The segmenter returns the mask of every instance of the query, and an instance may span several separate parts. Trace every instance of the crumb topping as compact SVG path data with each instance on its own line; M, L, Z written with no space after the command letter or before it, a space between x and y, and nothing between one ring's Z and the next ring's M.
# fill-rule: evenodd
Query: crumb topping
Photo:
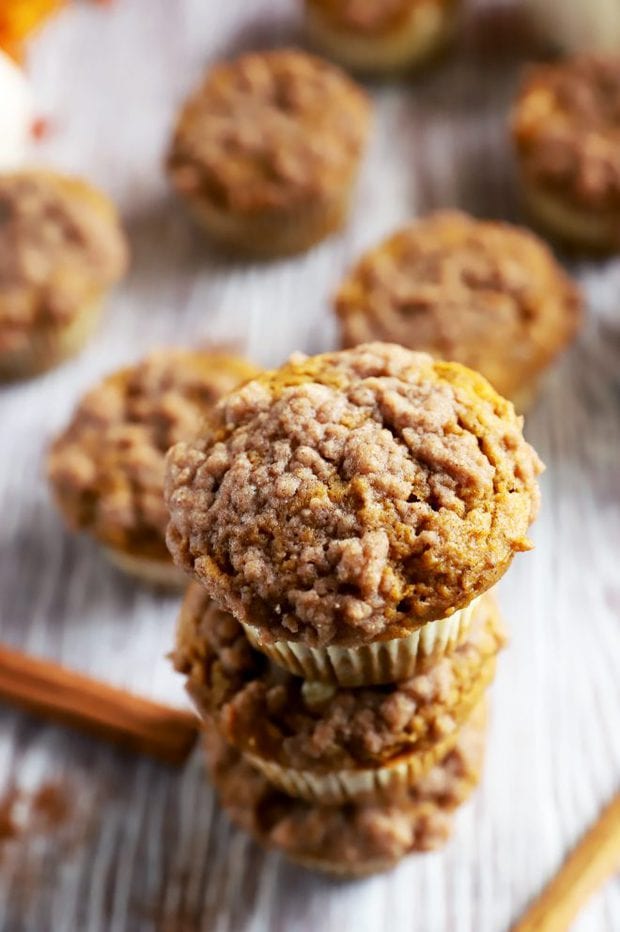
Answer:
M265 845L278 848L293 858L308 858L352 868L370 866L377 861L393 862L412 851L426 851L440 846L450 834L451 824L449 813L466 800L479 781L484 755L486 714L482 704L462 729L454 749L404 796L388 804L358 803L336 806L317 805L289 797L276 789L210 726L205 733L208 768L223 805L233 820Z
M183 107L176 126L167 164L174 186L184 195L201 197L214 207L246 213L267 209L277 210L311 203L318 198L334 196L355 174L368 131L370 107L366 94L337 67L295 49L252 53L213 67Z
M532 546L525 535L538 507L539 459L522 437L522 421L482 377L456 364L443 363L395 345L377 343L311 358L295 357L286 365L251 382L218 404L197 440L174 447L169 454L166 491L171 518L166 540L176 563L198 579L221 606L260 630L262 638L301 640L311 644L356 643L405 634L429 620L451 615L493 584L504 572L516 552Z
M103 290L121 278L127 266L127 245L114 208L105 196L80 180L41 171L24 171L0 175L0 346L15 348L25 340L32 329L65 324L73 320L85 305L96 299Z
M199 585L192 584L185 598L178 628L174 661L176 669L187 676L187 688L202 714L214 720L225 740L236 747L287 767L324 773L340 769L380 766L410 752L421 752L458 730L493 676L496 656L504 642L504 632L492 598L486 595L478 605L467 637L450 655L439 660L427 659L412 679L393 685L347 688L307 682L272 664L265 656L251 647L240 624L228 613L218 610Z
M49 479L60 509L70 525L77 530L86 530L111 547L165 560L169 559L164 537L168 516L163 497L165 454L172 444L195 434L206 412L221 396L257 373L257 369L243 359L216 352L167 349L154 352L135 366L122 369L106 378L82 398L67 429L52 444L48 464Z
M581 320L582 302L579 290L556 261L547 246L533 234L505 223L480 221L458 212L440 212L406 227L365 254L343 282L334 301L345 347L375 339L390 340L444 359L458 361L482 373L501 394L511 397L535 377L574 336Z
M512 123L513 136L524 174L535 183L554 192L578 206L594 210L617 210L620 205L620 57L573 57L556 63L538 66L530 71L523 84L513 112Z

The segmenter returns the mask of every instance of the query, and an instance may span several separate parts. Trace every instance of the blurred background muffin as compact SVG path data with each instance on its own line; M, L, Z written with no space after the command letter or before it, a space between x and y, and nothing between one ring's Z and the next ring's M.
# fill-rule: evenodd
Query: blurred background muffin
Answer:
M83 180L46 170L25 170L0 176L0 378L7 379L29 376L48 369L79 350L96 326L106 291L123 276L128 262L127 243L115 208L106 196Z
M555 260L548 247L529 232L503 222L481 221L456 211L437 213L410 224L364 254L340 285L335 300L343 346L348 347L374 339L392 341L449 360L455 360L482 373L501 394L513 400L522 411L533 399L539 378L551 361L573 338L581 322L582 304L579 290Z
M381 74L413 68L424 64L446 46L454 34L459 0L305 0L306 27L310 40L319 50L349 69L370 74Z
M163 497L165 451L175 442L193 436L211 405L221 396L255 374L258 370L244 359L219 352L167 349L154 352L136 365L124 368L110 375L82 398L67 429L53 442L48 459L48 475L55 500L66 522L72 529L89 533L101 544L112 561L123 570L148 582L164 586L180 586L184 580L183 574L174 567L165 544L165 530L168 516Z
M166 165L172 183L214 240L232 251L265 258L301 252L344 225L370 124L370 104L365 92L333 65L294 49L251 53L213 67L180 111Z
M616 252L620 250L620 55L575 57L531 68L526 75L513 109L511 125L525 203L533 219L541 228L564 244L581 250L599 252Z

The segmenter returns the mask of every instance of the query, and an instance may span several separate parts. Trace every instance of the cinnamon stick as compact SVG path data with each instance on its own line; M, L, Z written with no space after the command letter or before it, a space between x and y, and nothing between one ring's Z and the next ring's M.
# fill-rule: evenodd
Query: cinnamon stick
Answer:
M565 932L581 908L595 891L620 868L620 792L604 809L596 822L587 832L569 855L556 875L513 928L513 932Z
M196 740L199 726L197 718L191 713L155 702L79 674L48 660L39 659L0 645L0 699L49 720L63 724L129 749L152 756L171 764L180 764L187 758Z

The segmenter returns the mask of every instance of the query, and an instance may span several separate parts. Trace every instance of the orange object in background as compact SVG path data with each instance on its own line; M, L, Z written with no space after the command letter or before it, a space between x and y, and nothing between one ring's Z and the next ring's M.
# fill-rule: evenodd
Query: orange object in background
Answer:
M16 60L21 61L23 53L23 44L31 32L48 16L65 5L65 0L0 0L0 48L4 50Z

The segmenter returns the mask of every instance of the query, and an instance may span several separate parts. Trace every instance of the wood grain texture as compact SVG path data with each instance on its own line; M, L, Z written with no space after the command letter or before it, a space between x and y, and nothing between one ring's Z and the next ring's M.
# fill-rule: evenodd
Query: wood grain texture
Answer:
M527 433L548 465L534 553L519 557L500 588L500 599L514 637L499 666L484 787L458 816L456 836L443 853L409 859L391 874L357 883L335 883L288 866L277 856L263 854L221 816L204 779L199 752L182 774L3 710L0 714L0 786L28 794L52 779L71 788L72 817L46 833L33 829L0 841L0 928L5 932L194 932L342 932L497 932L508 929L620 784L620 456L620 262L577 267L589 298L589 321L577 344L550 375L544 395L528 419ZM228 51L291 40L299 27L295 0L120 0L107 6L76 2L43 32L31 51L30 66L39 108L52 129L32 158L86 174L117 198L132 236L133 266L126 284L111 298L99 334L79 358L33 382L1 390L0 403L4 455L0 467L0 636L5 642L166 702L183 702L182 687L167 661L177 603L126 581L104 561L92 543L65 534L42 481L41 456L50 439L65 422L79 394L101 375L157 345L205 340L237 344L262 364L278 364L294 348L315 352L335 344L328 299L348 263L364 248L410 216L441 205L459 205L482 215L517 218L518 207L505 128L506 108L527 50L508 4L471 3L459 52L413 83L372 87L377 109L375 133L349 229L303 257L263 266L223 262L213 254L169 194L160 164L174 109L207 62ZM575 927L580 932L620 929L620 886L616 881L594 899Z

